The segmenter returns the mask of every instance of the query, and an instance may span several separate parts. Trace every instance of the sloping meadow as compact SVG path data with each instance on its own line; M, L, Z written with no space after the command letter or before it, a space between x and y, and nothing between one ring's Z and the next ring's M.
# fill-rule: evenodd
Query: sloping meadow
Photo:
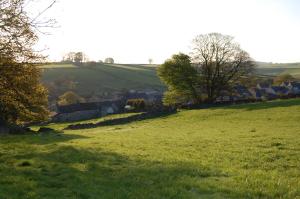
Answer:
M42 135L0 136L0 198L296 198L300 196L300 147L299 143L300 135L300 99L289 100L197 110L181 111L175 114L139 121L131 121L125 124L78 130L67 130L62 133L50 133ZM52 128L62 129L70 124L51 124Z

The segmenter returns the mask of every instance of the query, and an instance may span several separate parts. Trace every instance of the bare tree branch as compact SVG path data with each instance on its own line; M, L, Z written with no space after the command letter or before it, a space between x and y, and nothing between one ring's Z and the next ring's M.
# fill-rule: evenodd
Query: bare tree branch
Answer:
M193 41L193 50L191 54L193 59L193 61L196 65L199 73L204 80L205 80L205 84L203 86L208 96L208 100L212 101L218 96L220 91L229 87L239 79L240 77L251 73L255 64L250 57L248 53L241 49L238 43L234 42L233 37L227 35L223 35L218 33L209 33L211 34L201 35L197 36Z

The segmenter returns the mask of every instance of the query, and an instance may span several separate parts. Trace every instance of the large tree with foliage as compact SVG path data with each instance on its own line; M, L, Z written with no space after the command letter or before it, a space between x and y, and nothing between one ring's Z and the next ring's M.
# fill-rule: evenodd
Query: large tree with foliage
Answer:
M289 74L282 74L278 75L278 76L274 78L274 83L275 85L279 85L284 82L291 82L296 80L296 78Z
M247 52L243 50L237 42L235 42L233 37L227 35L223 35L219 33L211 33L197 36L193 41L193 47L192 58L196 68L199 74L201 75L203 90L207 95L207 100L212 103L222 90L229 89L232 85L236 83L243 77L250 75L254 69L255 63L251 58Z
M165 94L164 99L164 104L173 104L190 101L191 99L194 103L198 103L200 99L199 83L200 83L199 75L197 73L196 69L192 66L190 57L187 55L181 53L179 54L173 55L171 59L169 59L162 64L158 69L158 75L164 83L168 86L168 90Z
M47 92L45 88L39 83L40 74L39 70L35 67L30 64L19 63L15 62L2 62L2 58L1 56L0 71L0 88L1 92L0 97L0 121L3 125L16 124L20 124L30 122L34 122L46 120L48 115L47 106Z
M39 61L43 58L33 50L33 45L37 43L38 38L36 31L42 24L37 19L44 11L40 13L34 18L29 17L25 10L25 0L0 0L0 92L0 125L21 124L45 120L48 116L47 105L47 92L40 82L40 70L33 63ZM48 25L52 21L48 21L43 25Z
M110 57L106 58L104 62L106 63L113 64L114 64L114 59Z

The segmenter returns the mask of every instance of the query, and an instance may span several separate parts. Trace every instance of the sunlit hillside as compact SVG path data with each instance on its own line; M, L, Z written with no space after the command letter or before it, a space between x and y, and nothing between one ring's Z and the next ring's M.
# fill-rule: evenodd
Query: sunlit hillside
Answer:
M115 64L99 64L78 66L71 64L51 64L49 65L40 66L43 70L42 81L47 84L52 84L56 82L67 80L72 83L72 88L68 89L76 90L74 91L81 95L100 94L106 92L112 92L133 89L155 89L160 90L165 89L163 85L160 81L156 74L156 65L137 65ZM61 88L65 85L63 85L57 87ZM65 88L66 91L68 88Z

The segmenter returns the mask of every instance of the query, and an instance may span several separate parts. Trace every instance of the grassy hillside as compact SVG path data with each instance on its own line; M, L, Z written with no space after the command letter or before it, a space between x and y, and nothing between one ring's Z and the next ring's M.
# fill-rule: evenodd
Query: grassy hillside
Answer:
M272 76L276 76L282 74L290 74L296 78L300 78L300 68L257 68L257 74L264 75Z
M297 78L300 78L300 63L272 63L258 62L257 65L257 74L263 75L276 76L282 74L290 74Z
M52 83L58 80L62 80L66 79L70 80L74 82L76 92L82 95L86 95L91 93L95 93L110 92L119 91L123 89L141 89L148 88L159 89L163 89L163 86L159 79L156 75L156 71L154 66L144 65L130 65L108 64L101 64L91 65L77 66L70 64L51 64L40 67L44 70L43 71L42 81L47 84Z
M66 131L62 134L12 136L0 136L0 198L154 198L300 198L300 143L300 99L291 100L233 106L202 110L182 111L174 115L120 125L102 127L86 130ZM68 124L53 124L52 127L60 129Z
M57 85L56 95L60 95L69 90L73 90L80 95L100 95L106 92L111 93L124 90L133 89L153 89L164 90L164 86L160 81L156 74L156 65L150 65L114 64L102 64L78 66L71 64L50 64L42 66L43 72L42 81L48 85L65 80L72 82L72 86L66 87L63 85ZM274 64L259 62L257 69L257 74L260 75L274 76L285 73L288 73L300 79L300 64L296 63L292 64ZM52 95L53 88L50 93Z
M261 62L257 62L258 67L263 68L300 68L300 61L299 63L295 62L297 63L277 63Z

